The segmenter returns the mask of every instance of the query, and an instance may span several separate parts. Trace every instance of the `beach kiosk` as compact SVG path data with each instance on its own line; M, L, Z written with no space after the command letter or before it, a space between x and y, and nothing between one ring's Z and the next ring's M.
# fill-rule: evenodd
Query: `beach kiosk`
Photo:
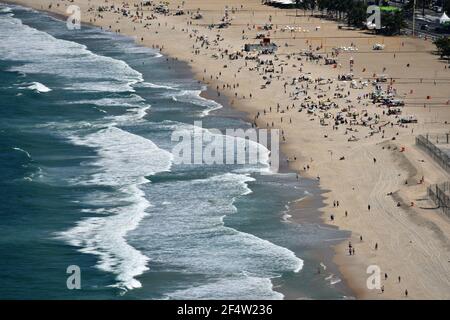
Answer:
M244 49L247 52L258 51L264 54L272 54L276 52L278 48L276 44L271 42L270 38L265 37L262 40L259 44L245 44Z

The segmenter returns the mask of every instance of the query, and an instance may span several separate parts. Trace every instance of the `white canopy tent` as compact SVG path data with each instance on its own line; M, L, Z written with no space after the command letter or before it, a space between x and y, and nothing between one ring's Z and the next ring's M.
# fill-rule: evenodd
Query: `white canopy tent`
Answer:
M450 22L450 18L447 16L445 12L444 12L440 19L439 18L439 23L442 24Z

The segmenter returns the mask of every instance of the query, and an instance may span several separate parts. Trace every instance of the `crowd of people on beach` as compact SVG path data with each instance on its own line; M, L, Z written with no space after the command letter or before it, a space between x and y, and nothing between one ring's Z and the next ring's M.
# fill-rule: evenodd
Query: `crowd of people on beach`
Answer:
M212 75L205 67L203 82L215 81L223 84L215 87L218 97L224 92L232 92L232 105L237 100L253 99L257 92L242 92L238 78L238 72L254 73L255 77L255 85L258 78L261 82L260 91L276 83L283 83L282 93L290 97L291 103L286 105L279 104L263 106L261 111L256 113L252 123L252 127L278 128L284 124L294 125L292 113L303 112L312 120L317 119L320 126L331 126L333 130L349 136L348 143L379 134L384 140L385 136L384 126L398 126L399 113L389 114L391 120L386 118L389 102L395 99L395 90L391 83L383 89L385 78L374 76L369 79L354 79L353 73L341 73L336 77L312 77L308 71L308 64L321 65L335 69L343 69L338 61L341 49L334 50L329 54L317 53L324 48L320 46L314 48L311 44L304 51L281 54L258 51L245 52L242 48L231 50L221 45L224 40L221 29L230 26L221 24L209 26L208 30L201 31L200 25L194 25L192 20L201 19L199 10L182 12L178 7L173 15L190 15L185 28L179 31L187 33L192 42L192 51L194 55L207 55L214 59L223 61L223 71L227 70L227 64L237 60L244 60L243 64L234 75L235 83L224 82L221 71ZM126 19L134 24L141 24L147 29L154 25L157 30L162 27L174 30L174 26L168 26L167 21L162 24L158 20L159 15L171 15L170 9L149 2L131 5L125 2L120 6L112 4L90 9L94 16L90 22L95 23L97 19L103 19L106 12L117 15L117 25L121 19ZM257 29L255 25L248 24L242 31L243 39L250 39ZM356 247L349 241L348 252L349 256L356 256ZM378 106L378 112L368 112L369 104ZM290 67L298 72L296 75L290 75L285 71ZM308 171L313 164L312 160L303 166L304 171ZM120 28L109 25L108 30L120 33ZM281 138L284 143L287 139L284 130L281 130ZM333 201L333 208L337 210L340 206L339 201ZM297 157L293 154L287 161L297 162ZM334 222L336 214L330 214L330 221ZM163 51L162 44L153 46ZM378 243L374 244L374 251L379 250ZM361 135L362 128L366 129L365 137ZM215 35L211 37L211 31L216 31ZM368 92L371 83L373 90ZM360 234L360 243L364 239ZM343 155L339 160L346 160ZM382 285L381 292L386 291ZM232 8L233 12L240 9ZM372 210L369 203L368 211ZM345 218L349 213L345 211ZM271 118L270 122L264 119ZM352 42L351 47L356 48ZM405 290L406 297L409 292ZM385 280L389 279L385 274Z

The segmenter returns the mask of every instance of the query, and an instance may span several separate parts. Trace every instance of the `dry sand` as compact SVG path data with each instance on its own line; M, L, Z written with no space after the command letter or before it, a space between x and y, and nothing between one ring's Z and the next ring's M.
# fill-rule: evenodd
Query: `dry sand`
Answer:
M62 1L50 0L17 0L12 2L65 15L67 5L75 4L81 6L83 22L91 23L112 31L134 36L137 42L151 47L160 46L165 55L188 62L199 80L228 97L234 107L246 112L251 120L261 113L256 121L259 127L273 127L283 129L286 140L282 146L283 152L291 159L290 166L306 177L320 177L320 186L326 190L326 206L322 209L324 221L352 232L351 240L356 255L349 256L346 242L336 247L335 262L359 299L450 299L450 219L437 209L420 209L435 207L426 197L426 187L431 184L448 180L448 174L428 156L414 145L416 134L449 132L450 69L431 52L435 48L429 40L404 37L382 37L356 30L339 30L335 22L312 18L300 11L301 16L295 17L295 10L281 10L262 5L259 0L191 0L185 1L184 10L196 11L199 7L204 19L194 21L187 15L178 16L154 14L156 19L143 21L112 12L102 12L101 17L94 11L98 6L115 4L121 9L123 0L86 0ZM359 125L341 125L334 131L332 119L324 119L324 125L320 124L318 111L315 115L297 111L304 97L294 101L290 95L295 88L308 83L289 84L285 93L283 84L309 72L311 78L335 79L333 84L320 85L308 84L308 95L315 101L319 93L331 98L340 108L327 111L334 115L344 107L353 106L362 114L365 109L369 115L379 114L379 123L371 128ZM354 60L355 79L371 79L374 74L386 74L396 80L393 84L398 96L405 100L404 115L416 115L418 123L400 127L394 117L382 115L383 109L365 99L358 100L358 96L372 92L373 88L370 84L362 89L350 89L348 81L340 92L348 97L334 99L337 75L349 72L351 56ZM274 60L275 73L269 86L261 90L264 74L256 69L256 62L240 58L232 61L220 55L227 49L230 53L242 49L244 43L256 43L257 27L269 22L270 15L274 26L269 35L280 47L275 61L273 55L265 58ZM309 61L296 54L312 45L313 50L320 46L318 52L331 54L333 47L350 46L352 43L359 51L340 53L337 68ZM369 290L366 285L368 265L379 265L385 291ZM209 29L206 25L219 22L227 5L238 9L230 14L233 20L231 26L225 29ZM211 45L201 47L195 36L207 35ZM280 31L286 25L301 27L301 32ZM385 51L373 51L372 47L376 43L386 44ZM169 8L176 9L183 1L169 0ZM133 5L141 0L126 1L134 14ZM144 18L153 13L145 6ZM353 135L359 140L349 143L348 138ZM384 133L369 133L377 130L380 125ZM339 201L339 207L333 207L333 201ZM276 112L276 104L280 104L280 113ZM423 175L425 183L417 184ZM302 169L307 165L311 166L309 170ZM345 131L345 126L355 131ZM332 213L335 221L329 221ZM286 109L294 103L295 108ZM217 34L219 41L214 44ZM198 55L193 48L200 50Z

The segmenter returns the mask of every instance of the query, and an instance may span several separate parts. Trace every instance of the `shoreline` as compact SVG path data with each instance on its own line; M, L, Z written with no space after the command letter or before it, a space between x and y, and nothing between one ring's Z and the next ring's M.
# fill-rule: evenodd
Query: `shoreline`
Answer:
M329 227L338 229L338 227L328 224L317 214L325 207L324 201L326 190L322 190L318 184L312 178L301 177L301 179L307 179L313 184L310 197L309 195L307 200L314 203L312 211L305 214L305 206L302 201L295 200L294 203L289 203L289 210L286 212L291 215L288 223L300 224L317 224L327 228ZM341 240L329 240L334 244L315 248L313 253L308 248L309 259L313 259L319 264L325 265L340 280L338 286L340 287L339 291L347 294L343 299L350 298L355 294L348 285L347 280L339 270L338 266L334 261L334 253L335 247L349 240L349 236ZM214 101L222 105L221 109L212 111L212 117L215 113L220 117L229 117L238 119L250 125L251 121L250 115L245 111L238 108L233 108L230 104L229 97L224 95L218 96L214 94L214 89L202 82L198 80L198 82L206 86L206 90L202 91L200 96L206 99ZM281 278L271 278L274 289L284 295L284 300L298 299L297 291L289 287L289 283L283 282ZM281 149L280 154L280 164L278 173L282 174L287 173L297 173L297 171L291 168L287 163L287 157ZM194 76L192 68L187 62L183 61L186 67L189 71ZM303 260L304 258L294 251L296 255ZM168 62L181 62L177 59ZM169 60L174 58L168 56Z
M237 119L249 126L251 125L251 120L247 112L231 107L228 96L224 95L219 97L214 95L214 89L198 80L198 82L205 85L205 90L202 90L200 96L206 99L214 101L220 104L223 107L217 110L213 110L211 116L217 116ZM324 206L322 197L323 191L314 183L313 190L307 190L311 191L311 197L315 203L313 211L307 215L298 216L298 211L305 211L302 204L293 203L287 212L292 216L289 223L319 224L325 227L330 225L325 224L317 214L322 206ZM314 250L308 249L308 261L314 260L318 265L323 263L327 266L328 270L335 270L333 275L338 276L339 280L336 285L340 287L339 291L347 293L351 296L350 289L346 284L344 279L333 262L333 247L328 245L318 248L314 248ZM299 291L295 284L289 287L290 283L283 281L283 276L271 278L272 283L275 291L283 294L284 299L299 299ZM163 53L166 64L172 68L181 68L182 71L191 74L194 80L196 78L191 66L185 61L181 61L169 55ZM280 151L280 164L278 173L283 174L290 173L294 174L296 170L292 170L287 163L287 157ZM51 11L42 10L37 10L64 22L65 16ZM288 249L293 251L297 257L305 261L305 257L300 252L293 249ZM82 24L88 27L99 28L97 25L83 22ZM313 182L314 179L304 178ZM345 294L344 299L349 296ZM334 240L332 242L339 242Z
M352 231L352 241L357 244L357 255L350 260L345 252L346 242L336 246L334 259L345 279L358 298L369 299L383 299L406 298L400 293L407 287L410 292L409 298L420 299L435 297L448 297L448 277L445 272L446 268L437 257L437 252L448 252L445 247L449 239L440 239L430 231L437 229L446 234L449 229L447 217L441 217L434 211L437 216L427 217L417 208L404 208L397 212L391 200L385 198L385 194L393 188L406 203L419 198L423 195L425 186L402 187L407 165L418 166L422 173L426 172L426 184L432 184L446 176L432 161L428 156L415 149L408 130L403 130L397 140L389 142L385 138L376 143L358 143L357 147L350 148L345 157L356 160L338 162L334 161L332 152L330 160L327 148L337 143L346 151L346 142L336 136L323 139L324 136L333 135L329 130L316 128L300 114L298 121L304 128L303 138L293 143L282 144L282 153L288 155L296 155L297 161L290 163L290 168L304 176L312 178L320 174L325 206L320 210L323 223L331 224L327 217L330 212L340 212L331 225ZM401 285L386 281L386 292L382 296L378 291L372 292L363 287L367 276L365 272L367 266L374 263L382 265L383 269L395 274L400 270L405 273ZM446 125L437 125L437 119L448 119L448 113L438 110L431 116L411 104L412 111L423 112L419 115L424 124L414 128L418 132L426 132L430 130L449 130ZM270 93L255 101L251 99L238 99L236 104L230 92L226 90L223 94L229 96L232 107L247 114L249 119L255 114L259 103L264 103ZM349 208L350 216L366 214L364 207L368 204L361 201L367 197L376 203L371 213L377 217L364 222L362 217L350 220L343 217L343 210L332 207L335 198ZM204 76L198 61L194 61L195 56L176 51L175 47L168 48L164 45L164 54L187 62L200 82ZM400 38L409 45L428 50L429 45L418 39ZM400 160L397 153L385 151L388 144L397 149L403 145L409 150ZM415 84L414 92L432 92L435 97L440 92L430 84L427 88ZM383 242L383 236L388 239L383 248L387 247L388 252L372 250L374 243ZM381 169L368 166L373 154L377 154L378 161L385 166ZM437 248L409 245L418 242L425 237ZM203 81L209 88L225 83L222 78L214 80L211 74L211 81ZM268 118L289 131L288 136L300 132L279 123L275 115ZM146 38L143 44L135 37L137 44L155 45L155 41L163 41L159 35L154 40ZM17 3L38 9L39 4L23 1L6 1L13 4ZM181 38L183 25L181 21L177 26L181 29L176 36L169 28L168 34L172 34L175 42ZM422 267L428 263L433 263L433 273L423 274ZM381 37L385 41L401 49L399 38L386 39ZM305 64L316 75L324 74L324 69ZM408 256L416 258L419 266L410 266ZM375 55L365 58L368 62L379 65ZM320 19L307 17L306 23L318 24ZM300 168L308 162L311 166L311 171L306 172ZM416 165L417 159L426 159L426 164ZM315 150L315 146L323 141L326 145ZM398 243L391 249L393 238L398 238ZM133 30L126 30L123 34L133 36ZM403 227L401 235L391 235L399 231L397 227ZM375 184L380 190L374 188L370 179L377 179ZM161 16L159 18L167 21L174 18ZM415 222L417 215L424 226ZM364 233L364 240L359 243L358 238ZM353 190L358 193L359 198L355 199ZM50 3L53 1L43 0L39 3ZM210 61L207 67L214 68ZM243 81L252 79L244 76ZM252 91L246 88L238 91ZM216 66L215 72L222 69ZM272 10L279 13L284 10ZM366 237L367 232L373 237ZM392 261L394 256L399 261ZM415 175L409 178L418 179ZM85 5L84 1L76 1ZM52 12L58 10L52 7ZM66 5L73 3L62 2ZM364 56L363 51L359 55ZM366 61L362 66L366 67Z

